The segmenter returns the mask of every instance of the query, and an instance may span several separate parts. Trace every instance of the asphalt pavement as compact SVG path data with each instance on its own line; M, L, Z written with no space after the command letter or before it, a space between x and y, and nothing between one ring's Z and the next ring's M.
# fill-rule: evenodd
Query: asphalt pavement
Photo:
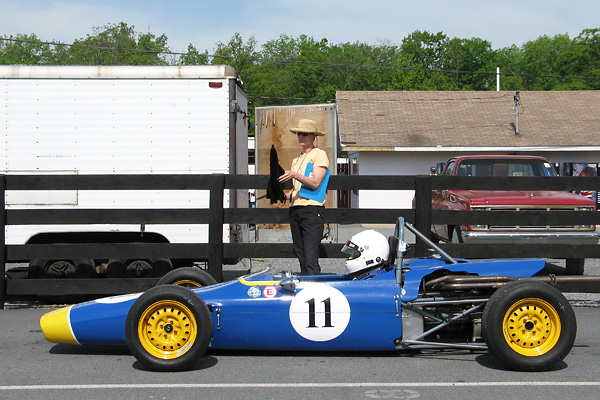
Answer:
M39 317L48 310L32 308L1 310L0 316L0 400L23 399L35 400L48 399L74 400L137 399L315 399L325 400L344 399L443 399L447 400L520 398L529 399L597 399L600 386L597 370L597 361L600 354L600 321L598 308L575 307L579 330L574 346L566 359L547 372L529 373L512 371L501 364L489 353L459 350L411 352L338 352L322 353L312 352L210 351L188 371L173 373L159 373L146 370L125 348L66 345L47 343L39 327Z

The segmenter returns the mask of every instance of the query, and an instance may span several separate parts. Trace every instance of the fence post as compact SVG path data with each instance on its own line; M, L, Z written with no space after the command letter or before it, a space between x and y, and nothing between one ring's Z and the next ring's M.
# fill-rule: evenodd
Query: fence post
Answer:
M208 272L219 282L223 282L223 273L222 269L223 263L223 236L224 214L224 200L225 178L225 174L214 174L211 178L209 186L210 190L210 195L209 238L209 247Z
M0 219L0 225L2 229L2 233L0 236L0 303L0 309L4 309L6 294L6 248L5 244L6 224L6 218L5 195L6 184L5 175L1 174L0 177L0 194L1 198Z
M431 214L432 204L431 200L432 192L432 176L420 175L415 178L415 227L422 233L429 238L431 238L431 225L432 219ZM424 257L428 255L428 246L418 236L416 239L416 253L417 257Z

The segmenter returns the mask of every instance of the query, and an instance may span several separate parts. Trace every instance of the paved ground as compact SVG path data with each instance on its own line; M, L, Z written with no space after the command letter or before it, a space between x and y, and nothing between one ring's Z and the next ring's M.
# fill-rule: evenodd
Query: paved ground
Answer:
M0 311L0 400L27 400L58 399L64 400L147 399L298 399L434 399L454 400L477 399L598 399L599 382L597 367L600 350L600 321L597 308L576 307L578 330L575 345L566 359L547 372L534 373L516 372L504 367L489 353L458 350L411 352L333 352L329 353L307 352L222 351L212 350L188 371L173 373L157 373L146 370L125 348L63 345L46 342L39 326L39 319L47 310L27 308Z

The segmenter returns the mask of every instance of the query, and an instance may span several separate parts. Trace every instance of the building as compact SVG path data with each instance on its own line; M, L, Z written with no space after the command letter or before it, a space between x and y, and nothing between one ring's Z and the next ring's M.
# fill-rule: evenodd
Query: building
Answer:
M467 154L527 154L543 156L561 167L560 174L566 174L562 167L567 163L600 164L600 91L534 91L518 92L494 91L476 92L472 91L428 92L410 91L401 92L337 91L336 96L341 151L347 153L350 173L365 175L411 175L428 174L431 168L453 156ZM361 191L351 199L351 207L371 208L410 207L413 195L412 191L383 191Z

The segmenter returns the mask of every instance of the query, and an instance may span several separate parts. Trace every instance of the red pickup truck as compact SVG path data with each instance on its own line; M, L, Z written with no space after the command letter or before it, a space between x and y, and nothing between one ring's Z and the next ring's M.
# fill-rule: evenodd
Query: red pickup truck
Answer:
M432 209L469 210L509 210L516 211L539 210L587 210L592 211L596 209L595 202L587 197L562 191L485 191L463 190L435 190L432 195ZM557 226L550 224L543 226L536 226L496 224L492 225L480 225L460 226L432 225L433 237L446 242L464 243L574 243L598 243L599 237L595 225L566 225ZM442 175L469 176L557 176L556 172L548 160L542 157L531 156L486 155L482 156L462 156L448 159Z

